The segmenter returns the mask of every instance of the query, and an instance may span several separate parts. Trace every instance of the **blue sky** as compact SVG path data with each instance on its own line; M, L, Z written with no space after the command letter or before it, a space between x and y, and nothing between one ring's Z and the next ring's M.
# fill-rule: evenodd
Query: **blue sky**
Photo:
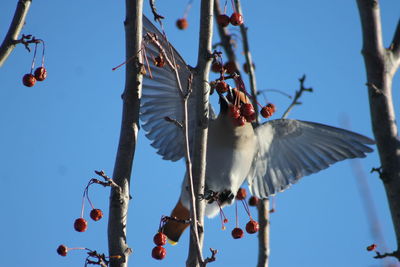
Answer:
M88 232L76 233L72 226L75 219L80 216L81 198L85 186L90 178L94 177L93 170L104 169L108 175L112 174L121 121L121 96L124 86L124 69L110 71L124 60L124 6L122 1L107 2L90 0L77 3L58 1L33 1L23 33L30 33L46 41L46 64L49 78L31 88L24 87L21 82L22 76L29 72L32 55L19 45L0 70L0 117L1 129L0 148L1 184L0 205L2 213L0 254L2 265L10 267L29 266L83 266L85 255L81 252L72 252L65 258L57 255L55 250L60 243L71 247L86 247L107 253L106 232L109 190L98 186L91 188L90 194L95 206L104 210L105 218L95 223L90 221ZM243 4L245 21L249 28L250 47L254 58L259 89L278 89L292 95L298 87L298 80L303 74L307 75L306 85L314 88L314 93L305 95L301 100L304 104L295 108L288 117L340 126L343 119L348 120L352 130L372 137L361 47L360 23L355 1L311 1L250 1ZM373 258L364 248L374 242L355 178L348 162L339 163L324 171L303 179L299 183L276 197L277 212L271 215L271 266L380 266L381 262ZM167 246L167 258L160 262L151 259L152 239L157 229L161 215L170 213L177 200L185 164L162 161L141 131L136 152L132 181L128 231L128 241L133 250L130 260L132 266L182 266L187 256L187 232L177 246ZM234 225L234 207L225 209L231 221L223 232L218 219L206 220L205 256L209 247L218 249L217 261L210 266L255 266L257 259L257 236L248 234L242 240L232 240L230 232ZM183 15L186 2L173 0L157 2L159 12L167 17L165 25L169 39L190 65L196 65L199 1L195 1L188 17L190 26L185 32L175 29L175 20ZM366 174L387 246L395 250L394 235L383 186L376 174L369 174L370 168L380 166L376 152L359 161ZM400 14L400 1L382 1L382 19L385 44L390 42ZM0 34L3 39L13 14L16 1L4 1L0 13ZM291 101L277 93L267 93L268 101L275 103L278 110L275 118L279 117ZM397 74L394 84L394 98L398 107L400 81ZM244 210L240 208L242 227L247 220ZM240 61L244 61L240 45L237 50ZM147 1L144 13L150 14Z

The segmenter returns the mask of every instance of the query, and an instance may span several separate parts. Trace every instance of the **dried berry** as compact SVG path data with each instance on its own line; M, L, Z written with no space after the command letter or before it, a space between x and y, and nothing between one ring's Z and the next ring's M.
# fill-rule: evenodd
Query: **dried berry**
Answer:
M239 116L238 118L234 119L234 125L239 127L244 126L247 121L245 117L243 116Z
M75 230L79 232L83 232L87 230L87 221L83 218L79 218L75 220L74 225Z
M167 238L165 234L161 232L156 233L153 239L154 243L158 246L164 246L166 244L167 240Z
M219 81L218 83L217 81L216 88L217 92L222 94L223 93L227 92L229 88L228 84L227 83L223 81Z
M216 61L212 64L211 68L212 72L219 73L221 72L222 68L223 67L221 63L217 61Z
M270 108L268 106L264 106L261 110L261 113L262 117L267 118L269 118L272 114Z
M255 196L251 196L248 203L249 203L250 206L257 206L259 202L259 198Z
M47 70L43 67L39 67L35 70L34 75L37 81L42 81L46 79L47 75Z
M218 25L222 26L220 27L225 27L229 25L230 21L230 17L228 15L224 14L221 14L217 16L217 21Z
M62 256L66 256L68 251L68 248L64 245L60 245L57 249L57 253Z
M250 103L246 103L242 105L240 109L241 114L246 117L251 117L255 112L253 105Z
M231 233L233 238L235 239L239 239L243 237L244 233L242 229L240 228L235 228L231 231L233 232Z
M229 108L231 117L234 119L236 119L240 117L240 111L238 107L234 105L230 105Z
M154 59L154 65L161 68L164 67L165 63L165 62L164 58L160 55L155 58Z
M157 246L153 248L152 252L152 256L154 259L161 260L165 258L166 254L166 249L163 247L161 246Z
M95 221L96 221L100 220L103 216L103 214L102 210L98 209L92 209L90 213L90 217Z
M259 226L258 222L255 222L257 221L251 219L246 225L246 232L250 234L253 234L259 231Z
M178 19L176 22L176 27L177 25L178 29L183 30L187 28L188 27L188 23L186 19L187 18L180 18L182 19Z
M22 80L24 85L28 87L32 87L36 83L36 79L34 75L30 74L26 74L24 75Z
M268 107L270 109L271 113L274 113L276 110L275 105L271 103L269 103L265 106Z
M247 193L245 188L239 188L238 193L237 191L236 199L240 200L244 200L246 197Z
M244 23L243 19L243 16L239 13L235 12L231 15L230 19L230 23L235 26L239 26Z
M227 73L230 74L234 74L237 70L237 68L235 62L229 61L226 63L225 63L224 67Z
M372 244L370 245L366 248L368 252L369 251L374 251L377 247L377 245L376 244Z

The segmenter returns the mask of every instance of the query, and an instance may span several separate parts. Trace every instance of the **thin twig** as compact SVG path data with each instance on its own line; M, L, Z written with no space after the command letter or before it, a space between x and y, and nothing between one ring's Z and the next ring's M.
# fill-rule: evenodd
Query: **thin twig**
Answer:
M26 17L30 7L32 0L19 0L17 4L16 10L14 16L7 33L0 47L0 67L2 66L9 56L15 47L18 42L18 37L25 23Z
M165 17L157 13L156 7L155 4L155 0L149 0L150 5L154 18L154 20L160 22L161 24L161 20L165 18Z
M282 116L283 119L285 119L289 114L295 105L299 105L302 103L298 102L298 101L301 96L302 96L303 92L313 92L313 90L310 86L309 88L304 87L304 83L306 78L306 75L304 75L299 79L300 83L300 88L299 90L295 92L295 95L292 102L291 103Z

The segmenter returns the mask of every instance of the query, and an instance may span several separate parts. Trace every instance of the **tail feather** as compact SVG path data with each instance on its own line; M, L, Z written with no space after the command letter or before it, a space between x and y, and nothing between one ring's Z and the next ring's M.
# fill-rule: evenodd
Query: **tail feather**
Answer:
M164 225L163 230L164 234L168 237L168 239L174 243L178 242L178 241L180 237L184 231L189 225L184 223L170 220ZM188 209L184 207L180 200L179 199L176 205L171 214L171 217L174 217L181 220L189 220L190 218L190 213Z

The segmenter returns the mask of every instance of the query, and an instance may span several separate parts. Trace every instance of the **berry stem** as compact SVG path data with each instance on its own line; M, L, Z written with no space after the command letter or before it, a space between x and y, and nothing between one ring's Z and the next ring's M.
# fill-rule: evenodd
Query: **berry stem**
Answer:
M224 6L224 10L223 14L226 14L227 8L227 0L226 0Z
M189 1L185 9L184 13L183 18L186 19L189 12L192 6L192 4L193 0L189 0Z
M245 200L241 200L245 210L251 220L252 220L252 216L251 216L249 207L248 206L246 201Z
M220 216L222 225L222 229L225 230L225 226L224 224L227 220L228 222L228 220L225 215L221 207L219 200L216 200L218 206L220 210Z
M41 66L44 67L45 55L45 44L43 40L41 40L42 46L42 59Z
M233 0L231 0L232 7L233 11L233 13L236 13L236 8Z
M235 209L236 223L236 228L238 228L238 208L237 201L235 201Z
M32 61L30 74L34 73L33 72L34 67L35 65L35 61L37 49L37 43L35 43L35 46L34 53Z

